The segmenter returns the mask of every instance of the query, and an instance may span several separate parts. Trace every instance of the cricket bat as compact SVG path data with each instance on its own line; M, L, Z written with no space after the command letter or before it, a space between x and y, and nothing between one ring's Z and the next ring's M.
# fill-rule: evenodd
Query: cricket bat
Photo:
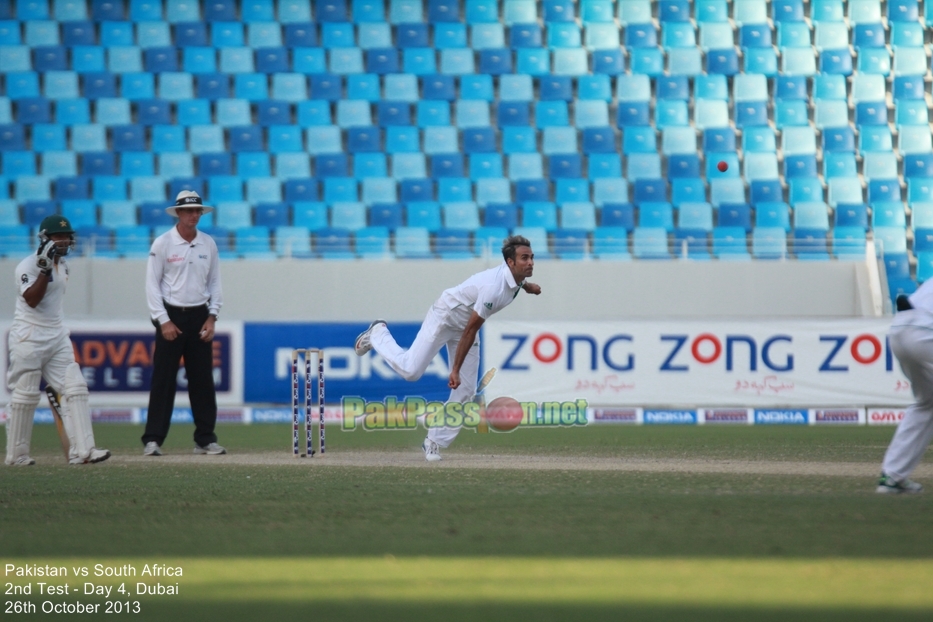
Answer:
M45 390L58 433L65 458L68 460L70 451L70 443L66 432L65 431L61 415L61 405L59 396L55 390L48 384Z
M481 379L477 387L477 392L473 399L479 404L480 414L480 422L477 427L477 433L488 433L489 430L485 415L485 397L484 392L495 376L497 372L497 368L493 367L486 372Z

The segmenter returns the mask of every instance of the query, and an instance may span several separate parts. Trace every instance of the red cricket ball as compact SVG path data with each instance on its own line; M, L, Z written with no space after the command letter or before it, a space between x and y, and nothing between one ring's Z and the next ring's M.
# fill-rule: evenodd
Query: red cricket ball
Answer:
M521 423L524 413L521 404L513 398L509 397L498 397L488 404L486 408L486 418L490 426L495 430L505 432L515 429Z
M717 167L720 172L724 172L728 170L728 164L724 161L720 161L717 166Z

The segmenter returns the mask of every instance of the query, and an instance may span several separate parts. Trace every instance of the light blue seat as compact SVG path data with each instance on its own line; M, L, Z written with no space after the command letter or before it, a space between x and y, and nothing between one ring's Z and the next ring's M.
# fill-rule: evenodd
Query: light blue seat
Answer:
M371 111L370 102L362 100L341 100L337 102L337 125L342 128L365 126L372 125Z
M815 103L814 118L814 123L818 129L822 129L848 126L849 121L848 106L847 102L843 100L817 100Z
M430 246L430 237L428 229L421 227L412 227L400 227L396 230L395 239L395 253L398 258L417 259L424 259L433 257Z
M159 155L159 175L166 179L194 177L194 160L190 153L163 153Z
M851 92L853 103L866 102L879 102L885 100L886 88L885 78L882 75L858 73L852 77L852 87Z
M479 215L476 202L451 202L443 205L443 217L444 227L451 229L465 229L471 231L480 227Z
M459 76L475 73L476 67L473 57L473 50L469 48L451 48L449 49L441 50L441 73L446 75Z
M709 180L710 192L710 201L715 207L724 204L740 204L746 202L745 186L743 180L738 177L732 177L730 178L716 178Z
M392 47L392 38L391 27L388 23L369 22L357 23L358 39L358 44L360 48L365 50L372 49L382 49Z
M251 22L247 24L247 42L250 48L259 48L278 47L282 45L281 30L279 23L278 22Z
M473 24L470 29L471 33L470 40L471 48L475 50L496 49L500 49L506 47L503 27L498 23L483 23L479 24Z
M309 230L303 226L280 226L275 228L275 252L281 257L307 257L311 255L310 234Z
M501 101L530 102L534 99L534 88L531 76L518 74L505 74L499 77L499 97Z
M352 201L353 202L334 202L331 207L331 227L345 229L352 231L356 231L366 226L366 207L364 203Z
M130 178L130 200L136 203L148 201L163 201L167 200L165 185L164 180L160 177L152 176Z
M755 227L752 232L752 255L758 259L785 259L787 256L787 234L784 229L776 227Z
M409 179L422 179L426 177L426 168L425 159L423 155L419 153L401 153L392 156L392 175L396 180Z
M328 212L326 204L322 202L298 201L293 204L293 221L294 225L304 227L312 231L328 227Z
M306 128L306 143L308 150L312 155L336 153L340 153L343 151L342 140L340 130L337 126L329 125L321 125Z
M734 47L734 32L732 26L726 21L722 22L703 22L699 24L700 34L699 41L699 45L705 52L714 49L725 49Z
M209 153L220 153L226 151L223 128L215 125L195 125L188 128L188 143L189 151L194 154Z
M616 97L621 102L625 101L644 102L650 101L652 97L650 79L647 75L639 74L624 74L619 76L616 81Z
M245 126L252 124L252 115L249 101L241 99L218 99L215 104L216 108L216 123L223 127Z
M631 255L628 249L628 233L624 227L608 226L603 226L595 230L593 236L593 255L601 260L631 260Z
M618 177L616 178L601 178L593 180L593 201L596 206L601 207L609 203L624 203L628 201L628 184L625 179Z
M276 156L276 177L282 180L293 179L301 179L309 177L310 169L310 163L309 156L305 153L284 153Z
M620 44L619 31L618 27L611 23L587 23L585 29L585 46L589 51L611 49L618 49Z
M891 152L893 143L890 131L887 126L861 126L859 134L858 148L860 155L864 155L870 152Z
M141 48L134 46L114 46L107 49L107 57L108 63L107 68L110 73L134 73L143 71Z
M461 99L456 101L456 125L461 128L478 127L488 127L490 124L490 116L489 105L486 101L478 100Z
M814 47L819 51L841 49L849 47L849 28L844 22L816 22L814 25Z
M664 155L679 154L695 154L697 151L696 136L695 130L690 127L666 127L662 133L662 152Z
M639 226L645 228L662 228L668 232L673 231L673 209L671 204L666 202L642 202L639 208Z
M357 179L370 178L381 178L388 177L388 170L386 156L381 153L359 153L354 156L353 169L353 174Z
M551 202L538 201L524 203L522 214L522 226L551 231L557 228L557 209L555 204Z
M576 127L581 129L593 127L605 127L609 125L609 116L607 104L603 101L589 100L576 100L574 105L575 111L574 118Z
M744 152L772 153L776 153L776 142L773 130L767 126L751 126L743 129L742 140L742 144ZM785 147L785 154L787 153Z
M384 177L367 177L362 180L362 202L366 205L371 205L375 203L393 203L397 201L397 188L395 179Z
M276 254L271 250L270 241L270 231L268 227L264 226L247 226L233 231L234 237L235 253L247 259L258 260L270 260L276 258Z
M543 176L543 164L541 155L537 153L515 153L509 156L509 178L513 180L530 179L541 179Z
M457 129L451 126L431 126L424 128L424 153L429 155L440 154L449 154L459 152L458 134Z
M637 227L633 230L632 237L632 253L634 257L641 259L671 259L668 243L668 233L666 229L658 227Z
M896 200L891 202L875 202L872 207L872 228L885 227L896 227L902 229L906 229L907 225L904 204Z
M728 226L716 226L713 231L713 256L721 260L740 261L751 259L747 247L746 233L744 229L740 227Z
M658 179L662 177L661 172L661 167L660 156L655 153L633 153L627 157L627 173L626 177L631 181L642 179Z
M355 232L355 248L356 252L360 257L368 259L381 259L389 256L389 252L390 241L388 229L384 227L365 227Z
M876 0L850 0L848 4L848 18L850 23L855 24L859 24L868 23L872 24L881 22L882 18L881 3Z
M702 99L695 99L694 120L695 127L700 130L704 130L714 128L719 128L730 127L729 102L724 100Z
M502 150L504 154L523 153L537 153L537 133L535 129L530 127L523 127L507 126L502 128Z
M577 201L575 202L567 202L562 205L560 209L560 227L566 229L576 229L588 231L593 231L596 227L596 211L593 203L586 201Z
M877 249L885 254L900 253L907 253L906 230L902 227L874 227L873 233L876 245L881 248Z
M694 229L708 231L712 231L713 227L713 213L712 206L706 202L685 202L680 205L678 211L678 227L682 229Z
M838 226L833 229L833 254L841 260L864 260L866 248L866 234L864 229L860 227L850 226Z
M897 156L893 153L870 152L863 155L863 175L867 182L873 179L897 179L898 175L898 165Z
M595 180L602 178L621 178L622 174L621 157L616 153L594 153L589 156L588 161L588 179Z
M334 48L329 51L329 72L338 75L365 73L364 67L362 50L354 47L352 48Z
M114 235L114 255L130 258L143 258L149 255L151 242L150 235L150 227L137 225L123 226L115 228Z
M215 203L216 211L216 226L229 229L237 229L251 226L252 222L252 211L250 205L244 201L220 201Z
M77 158L75 153L70 151L55 151L41 154L41 160L42 164L41 168L43 175L52 178L64 176L75 176L77 173ZM7 194L3 192L4 197Z
M271 177L271 165L268 154L259 152L245 152L235 154L237 174L241 179L249 179L259 177Z
M15 201L8 199L0 199L0 227L6 227L20 225L20 221L18 205ZM86 216L80 224L78 220L74 218L74 213L70 215L66 204L76 204L78 201L63 201L63 214L73 222L73 226L80 226L84 224L96 224L96 211L93 215L93 222L87 222L90 218ZM90 203L93 207L93 203L84 201L82 204L81 214L87 214L86 204Z
M282 201L282 190L280 181L278 179L269 177L255 177L246 180L246 195L247 201L253 204L260 203L276 203Z
M572 127L545 127L543 130L542 153L546 155L578 152L577 137L576 130Z
M307 99L307 83L304 75L296 73L276 73L272 75L272 86L271 97L273 100L290 102L300 102Z
M857 166L854 153L850 152L829 152L824 154L824 177L828 179L834 177L852 177L857 175Z
M896 76L917 76L924 75L927 69L927 62L926 53L923 47L896 47L894 51L893 74Z
M71 127L71 146L73 150L84 152L94 152L107 151L106 130L104 126L97 124L77 124Z
M136 204L132 201L120 200L108 200L100 202L100 224L106 227L112 228L134 226L138 225Z
M792 47L781 48L782 70L782 74L789 76L811 76L817 74L816 59L811 49L807 47L798 48Z
M243 73L253 73L255 70L253 49L246 47L226 47L220 49L220 61L219 68L222 73L230 73L234 74Z
M493 203L507 203L511 201L511 185L509 180L500 176L494 177L485 177L476 180L476 202L480 207L484 207L488 204Z
M586 50L582 49L557 49L553 51L553 73L556 75L579 76L584 75L588 72L588 60Z
M838 177L827 180L828 191L827 196L827 202L834 207L839 204L858 204L864 202L861 181L858 177Z
M923 154L933 152L933 140L931 140L931 135L929 125L904 125L899 128L898 139L898 151L903 154Z
M915 232L919 229L933 229L933 202L915 202L911 204L911 227Z
M829 229L829 213L828 206L821 202L799 202L794 207L794 227L800 229L817 229L825 231Z
M747 181L778 179L780 178L776 154L770 153L746 153L744 160L744 176Z
M384 76L384 95L386 100L396 101L415 102L419 100L419 93L417 76L410 74L389 74Z

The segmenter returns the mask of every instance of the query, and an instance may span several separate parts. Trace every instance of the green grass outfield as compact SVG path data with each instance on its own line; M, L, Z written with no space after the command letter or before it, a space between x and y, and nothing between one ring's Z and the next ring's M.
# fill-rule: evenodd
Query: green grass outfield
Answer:
M53 426L35 427L36 468L0 468L0 568L30 564L119 568L133 566L137 577L18 578L6 574L3 602L102 602L102 597L83 594L84 584L178 584L179 595L118 596L118 600L139 600L144 620L276 620L291 616L329 620L681 620L787 620L929 620L933 614L933 494L893 498L874 494L874 476L894 428L606 426L570 429L539 429L484 435L464 431L440 468L423 466L338 466L319 459L267 464L220 463L213 457L184 462L171 457L190 455L191 426L175 426L165 447L169 460L142 460L138 426L97 426L98 444L114 451L115 459L100 465L72 468L63 464ZM692 473L681 470L456 468L458 456L478 455L613 461L703 462L719 472ZM418 458L423 432L344 432L328 428L328 450L335 457L393 452ZM290 431L287 426L220 426L220 441L237 455L289 455ZM140 577L145 563L182 567L182 577ZM79 588L66 597L38 595L39 581ZM6 594L29 583L32 595ZM767 465L792 465L793 475ZM743 473L742 464L756 464L756 473ZM8 618L42 619L39 613ZM80 619L113 619L104 613Z

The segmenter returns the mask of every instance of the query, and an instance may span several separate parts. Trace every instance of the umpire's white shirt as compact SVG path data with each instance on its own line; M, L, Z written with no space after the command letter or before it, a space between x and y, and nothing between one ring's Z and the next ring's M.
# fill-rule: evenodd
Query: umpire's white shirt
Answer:
M498 266L475 274L457 286L444 291L435 303L434 309L447 318L447 324L461 329L465 328L473 310L484 320L510 304L521 290L521 283L517 283L507 264L503 262Z
M49 328L63 328L63 300L69 275L68 265L63 258L59 258L58 262L53 268L45 295L38 305L34 309L25 302L24 293L33 286L41 273L36 261L36 255L31 255L18 264L15 274L20 295L16 298L14 321Z
M198 231L194 240L189 243L178 233L176 226L153 241L148 260L146 287L147 300L151 317L160 324L168 323L169 319L164 303L174 306L191 307L208 304L210 314L217 315L223 303L218 254L216 244L210 236Z

